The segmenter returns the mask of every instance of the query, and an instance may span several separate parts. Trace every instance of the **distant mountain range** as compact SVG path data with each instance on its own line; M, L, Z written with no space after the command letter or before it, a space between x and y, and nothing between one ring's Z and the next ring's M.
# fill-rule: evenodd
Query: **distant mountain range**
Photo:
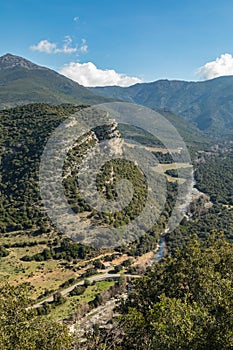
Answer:
M103 103L109 100L105 97L99 96L79 84L52 70L44 67L39 66L21 57L16 56L9 54L0 57L0 109L31 103L44 102L42 103L57 104L65 103L78 104L90 104Z
M207 81L199 82L174 81L162 80L150 83L142 83L123 88L115 86L90 88L91 91L100 94L104 96L140 104L148 107L169 110L179 116L190 122L206 133L213 136L224 136L232 139L233 129L233 76L226 76Z
M233 128L233 76L224 77L202 82L192 82L160 80L155 82L138 84L125 88L113 86L114 87L106 87L86 88L58 73L50 69L35 64L21 57L15 56L10 53L0 57L0 109L33 103L46 103L55 105L67 103L76 105L81 104L92 105L119 100L132 102L159 110L167 115L167 117L177 115L189 123L184 124L183 129L187 129L190 122L197 127L191 131L197 133L197 128L202 132L212 136L223 136L228 138L232 138ZM173 121L174 125L178 124L182 127L182 121L176 118ZM172 111L170 116L168 111Z

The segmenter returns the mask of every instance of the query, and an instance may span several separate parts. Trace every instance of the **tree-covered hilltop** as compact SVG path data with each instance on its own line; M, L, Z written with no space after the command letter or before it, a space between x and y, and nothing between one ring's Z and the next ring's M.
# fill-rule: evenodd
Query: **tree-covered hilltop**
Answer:
M0 112L0 150L1 158L0 171L1 177L0 186L1 190L0 211L0 231L4 232L29 229L38 229L38 233L48 232L50 229L50 223L42 207L39 188L39 165L41 156L47 140L52 131L71 114L80 110L83 106L77 107L69 105L53 106L42 104L33 104L6 110ZM90 131L91 137L82 139L74 148L70 150L67 158L64 164L64 179L63 183L71 208L77 213L81 213L85 211L91 215L92 210L80 196L78 191L77 174L77 169L84 156L87 152L97 141L94 133ZM114 166L117 167L115 174L126 176L130 176L130 179L134 181L138 189L135 196L135 201L133 208L129 208L128 215L134 215L133 211L138 210L138 206L143 205L143 181L136 170L135 166L128 162L126 166L117 165L117 160ZM108 166L97 179L98 188L108 196L112 197L112 193L113 189L106 185L107 181L106 177L110 176ZM94 211L92 215L98 214ZM119 220L123 221L123 216Z
M48 233L54 230L49 219L44 210L40 195L39 184L39 170L40 158L46 143L53 130L70 115L80 110L83 106L76 107L70 105L52 106L44 104L32 104L0 112L1 145L0 149L1 157L0 171L1 177L0 186L1 190L0 209L0 231L4 233L25 230L30 231L34 234ZM95 129L75 141L74 147L69 151L63 167L63 186L70 207L77 215L81 215L98 227L102 225L113 227L119 227L126 224L137 216L144 208L147 198L147 186L146 179L141 171L133 162L116 159L106 163L97 177L96 182L99 193L108 200L116 199L116 183L123 178L128 179L134 187L134 194L132 200L126 208L115 214L98 212L90 207L80 195L78 186L77 173L83 158L102 136L100 130ZM174 205L177 192L177 183L167 182L168 197L158 224L153 227L148 235L137 240L133 249L124 247L123 250L129 250L133 254L141 254L154 249L159 241L160 232L164 230L165 225ZM105 130L106 137L112 137L111 133L118 132L115 125L109 131ZM105 236L99 237L103 245L107 242ZM153 140L148 139L146 144L151 145ZM135 138L143 136L141 131ZM127 137L131 136L128 131ZM144 136L144 143L147 141Z
M52 131L71 114L79 111L82 107L77 107L66 105L56 106L58 107L42 104L33 104L2 111L0 113L0 131L1 144L0 148L1 158L0 171L1 177L0 186L1 190L0 213L0 231L4 232L29 229L38 229L38 233L48 232L50 229L50 223L42 207L39 188L39 162L45 145ZM71 174L67 177L64 170L64 188L69 200L72 209L78 213L86 211L90 214L91 210L78 193L77 173L74 169L78 166L84 155L96 142L95 136L92 140L81 141L79 146L70 151L64 165L64 169L69 169ZM126 168L118 169L118 174L122 172L131 174L133 169L132 164L128 164ZM99 176L98 181L98 185L104 192L104 178ZM139 195L137 202L134 206L135 210L138 205L141 198ZM134 174L135 181L138 182L138 191L144 191L139 188L140 182L136 181L136 175ZM110 191L106 187L105 191Z
M173 257L165 259L149 268L145 276L130 285L128 297L118 310L121 315L114 320L112 330L102 330L96 327L94 332L95 336L91 335L83 349L93 350L98 349L126 350L130 349L134 350L165 350L208 350L217 349L231 350L233 345L233 303L232 299L233 293L233 245L225 240L222 235L215 234L207 240L201 242L195 237L181 250L177 250Z

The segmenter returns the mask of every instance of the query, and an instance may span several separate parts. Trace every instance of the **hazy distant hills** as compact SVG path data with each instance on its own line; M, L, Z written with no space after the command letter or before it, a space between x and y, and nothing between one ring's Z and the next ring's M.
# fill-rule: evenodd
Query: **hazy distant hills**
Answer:
M108 99L99 96L82 86L50 69L39 66L21 57L16 56L9 54L0 57L0 109L11 107L17 105L40 102L54 104L68 103L77 104L93 104L106 102Z
M190 122L185 120L171 112L167 110L159 109L156 110L161 114L169 121L173 124L188 146L198 147L202 148L206 145L208 144L208 140L205 135L203 131L199 130L196 126L191 124Z
M216 78L212 80L200 82L192 82L161 80L150 83L143 83L134 85L126 88L113 86L114 87L101 87L91 88L90 90L103 96L119 99L136 103L152 108L157 108L169 110L194 124L201 130L215 136L221 136L232 137L233 127L233 76Z

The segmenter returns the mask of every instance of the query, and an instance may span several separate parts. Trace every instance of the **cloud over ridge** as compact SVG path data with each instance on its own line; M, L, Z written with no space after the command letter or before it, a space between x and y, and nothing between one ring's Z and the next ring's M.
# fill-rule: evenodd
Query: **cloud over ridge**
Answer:
M223 54L215 60L207 63L199 68L196 73L201 79L205 80L212 79L217 77L224 76L233 75L233 57L230 53L227 53Z
M86 87L105 86L111 86L115 85L124 87L139 83L143 81L137 77L131 77L124 74L118 73L114 69L109 69L103 70L96 67L96 65L91 62L83 63L74 62L70 62L61 68L60 73Z

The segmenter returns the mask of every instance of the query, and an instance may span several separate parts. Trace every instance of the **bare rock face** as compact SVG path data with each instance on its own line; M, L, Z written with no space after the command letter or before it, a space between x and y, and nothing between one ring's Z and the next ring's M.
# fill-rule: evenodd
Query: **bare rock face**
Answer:
M20 67L25 68L31 70L40 69L47 69L42 67L41 67L21 57L13 55L8 53L8 54L5 55L0 57L0 70L11 69L16 67Z
M120 137L120 134L117 128L118 125L116 121L115 120L111 122L110 122L107 124L99 126L94 129L94 131L99 141L102 141L108 139L114 138L116 137Z
M123 139L122 141L121 135L118 129L118 123L114 120L108 124L104 125L98 127L94 129L94 132L99 142L105 141L108 140L108 146L104 146L108 148L108 153L111 155L121 155L122 153Z

